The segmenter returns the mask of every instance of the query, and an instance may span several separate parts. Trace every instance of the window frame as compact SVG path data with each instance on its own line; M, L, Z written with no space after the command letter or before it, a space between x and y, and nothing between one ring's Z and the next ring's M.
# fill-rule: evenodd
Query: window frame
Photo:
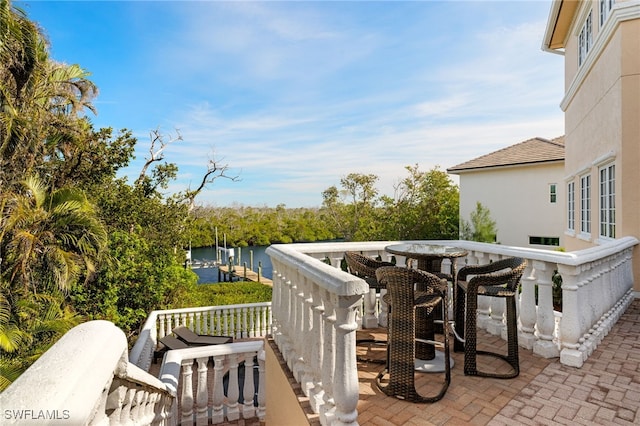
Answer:
M553 204L557 203L557 184L553 183L552 183L550 184L549 185L549 202Z
M599 237L605 239L613 239L616 237L615 198L615 163L609 163L598 168L599 184Z
M592 10L590 10L584 22L578 35L578 66L582 66L586 59L593 46L593 39Z
M591 174L586 174L581 176L580 177L580 235L591 236L591 220L592 216L591 203Z
M615 3L615 0L599 0L599 22L600 28L602 28L610 15L610 13Z
M568 182L567 187L567 230L575 232L575 182L571 181L573 182Z

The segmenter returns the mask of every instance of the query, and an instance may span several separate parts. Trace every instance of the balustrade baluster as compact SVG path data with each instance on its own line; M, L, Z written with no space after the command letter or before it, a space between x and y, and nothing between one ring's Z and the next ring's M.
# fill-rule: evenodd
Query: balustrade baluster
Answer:
M537 315L536 310L535 291L537 271L532 262L528 262L524 273L521 279L521 291L519 299L519 314L521 327L518 337L519 345L530 350L533 348L536 340L535 332L536 318Z
M255 397L254 368L254 357L257 355L253 353L247 353L244 357L244 366L243 401L242 413L244 419L250 418L255 416L254 395Z
M283 354L290 370L292 370L293 360L294 356L292 352L294 351L292 340L295 332L295 312L296 308L295 301L295 284L291 277L294 276L294 273L289 267L286 272L287 281L286 282L286 302L284 320L283 326L285 330L285 334L286 338L282 349L284 350Z
M336 362L335 357L335 333L336 313L330 293L326 290L322 288L321 293L325 302L325 311L323 312L324 326L324 340L322 364L322 381L324 390L323 403L319 412L324 424L332 424L334 418L335 402L333 391L333 382L335 375L335 366Z
M312 307L313 323L312 328L314 347L311 352L312 356L310 361L313 374L313 387L310 391L310 402L313 408L314 412L318 413L322 404L324 392L322 382L323 357L324 353L324 325L323 321L324 306L319 287L314 285L311 292L312 300Z
M209 357L201 357L197 358L198 374L198 379L196 395L196 425L208 425L208 385L207 387L208 363Z
M229 364L228 378L227 399L228 400L227 407L227 419L231 421L239 419L239 409L238 405L239 395L238 368L238 360L236 354L231 354L228 356ZM245 366L245 380L248 373Z
M165 325L166 317L167 316L162 314L158 316L159 322L159 334L158 339L163 337L166 336Z
M242 308L241 311L242 317L242 321L240 327L240 337L243 338L248 337L248 335L246 332L248 325L248 317L247 319L248 309L246 308Z
M202 317L201 312L196 312L195 315L195 325L194 329L197 334L206 334L204 333L203 332L202 321Z
M122 424L127 424L131 421L132 417L132 411L135 399L136 389L128 388L125 395L123 402L121 415L120 417Z
M255 329L256 323L255 316L256 318L256 311L254 307L250 307L249 310L249 316L248 333L248 337L252 338L256 337Z
M551 263L539 261L532 261L536 270L538 290L538 303L536 324L537 326L537 340L534 345L533 351L541 356L548 357L558 356L559 352L558 346L553 342L555 327L555 317L553 307L553 283L552 278L555 271Z
M292 362L290 367L295 379L300 383L302 383L302 377L305 361L303 357L306 344L306 340L307 336L305 335L303 318L304 312L304 299L303 286L304 288L303 278L298 270L295 275L295 286L293 303L295 307L294 312L293 336L299 336L303 338L296 338L293 343Z
M179 326L183 326L188 327L187 320L187 313L183 313L179 315L179 322L175 325Z
M126 395L128 391L126 386L116 386L109 394L104 408L108 411L112 411L108 417L109 419L109 424L116 426L122 424L123 419L122 416L122 412Z
M135 389L133 394L132 403L132 407L130 413L131 419L142 419L143 409L144 391Z
M193 408L194 404L193 389L193 367L192 369L193 359L187 359L182 362L182 384L181 407L181 423L186 424L193 424Z
M224 408L223 404L224 398L223 372L224 368L224 355L213 356L214 366L214 381L213 386L212 409L212 423L216 424L224 422Z
M579 274L579 267L575 267L562 265L558 265L560 274L563 278L562 289L563 313L560 325L560 330L562 346L560 355L560 359L563 364L578 367L582 367L582 355L579 350L579 340L582 336L579 323L578 284Z
M312 353L316 348L312 333L313 325L313 301L310 288L311 284L308 278L302 276L301 279L302 284L300 293L301 297L301 330L303 338L302 341L301 356L300 360L301 364L299 367L301 371L300 378L301 388L305 396L309 397L311 388L313 387L313 372L311 362Z
M266 354L264 350L261 350L258 354L258 371L259 375L258 392L258 406L256 412L256 416L262 421L264 421L266 413L266 398L265 375L265 362Z
M335 374L334 379L338 381L341 385L334 387L335 401L335 418L338 424L354 424L357 420L358 382L357 367L355 353L355 333L357 326L355 319L357 306L360 302L360 296L354 296L340 297L339 304L336 308L336 321L335 325L336 333Z

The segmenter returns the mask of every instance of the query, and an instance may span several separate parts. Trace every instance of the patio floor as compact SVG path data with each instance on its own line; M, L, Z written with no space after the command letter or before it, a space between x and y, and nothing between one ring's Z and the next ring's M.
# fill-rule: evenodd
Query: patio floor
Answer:
M546 359L520 348L520 376L506 380L463 376L463 353L453 353L454 363L450 387L443 399L432 404L414 404L384 395L375 385L375 376L384 367L379 364L359 362L360 399L358 405L358 423L363 426L406 425L635 425L640 424L640 299L634 301L587 361L581 369L561 365L558 359ZM441 379L442 375L427 373L417 373L418 392L429 395L429 382ZM507 347L501 339L485 334L481 339L485 344ZM480 365L486 366L493 358L483 358ZM317 418L310 416L310 424L319 424ZM372 333L363 330L359 337Z

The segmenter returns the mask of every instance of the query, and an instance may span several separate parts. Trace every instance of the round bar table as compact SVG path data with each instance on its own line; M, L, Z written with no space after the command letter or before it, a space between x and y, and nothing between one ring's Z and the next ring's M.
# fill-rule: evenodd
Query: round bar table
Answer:
M424 243L401 243L387 246L384 250L392 254L403 256L409 259L415 259L418 263L418 269L428 272L441 274L441 263L443 259L449 259L451 264L450 271L450 277L455 291L455 280L457 272L456 259L467 256L468 251L456 247ZM416 370L426 372L439 372L444 371L444 361L442 353L436 351L433 345L418 341L416 341ZM433 319L435 315L443 316L439 309L430 315L423 309L416 311L416 337L425 340L434 340L435 334Z

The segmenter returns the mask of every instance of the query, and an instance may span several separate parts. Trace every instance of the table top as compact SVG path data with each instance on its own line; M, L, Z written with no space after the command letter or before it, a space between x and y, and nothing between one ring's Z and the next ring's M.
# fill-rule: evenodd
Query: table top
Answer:
M422 258L449 258L462 257L468 254L466 250L456 247L422 243L401 243L387 246L384 250L390 253L417 259Z

